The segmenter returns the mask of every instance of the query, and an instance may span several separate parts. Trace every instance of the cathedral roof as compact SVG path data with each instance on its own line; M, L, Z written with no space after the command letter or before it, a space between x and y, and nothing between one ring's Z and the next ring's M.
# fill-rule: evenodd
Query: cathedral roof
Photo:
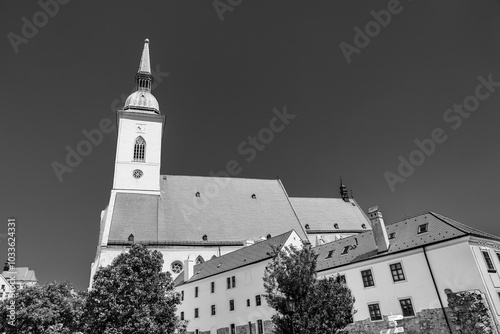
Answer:
M28 267L16 267L15 270L11 271L3 271L1 275L7 279L11 277L15 277L15 279L16 283L33 282L37 282L34 269L30 271Z
M352 198L347 202L340 198L297 198L291 197L290 200L303 226L307 224L311 232L325 232L327 231L339 233L343 231L355 231L359 232L371 229L368 217L364 213Z
M392 233L394 238L390 238L390 246L387 252L379 253L375 241L372 231L369 231L321 245L313 248L318 255L317 270L320 271L342 266L370 259L413 249L469 235L477 236L500 241L500 237L495 236L468 226L433 212L428 212L423 214L408 218L386 226L387 233L390 237ZM427 232L423 233L418 233L418 226L427 224ZM348 247L347 254L343 251Z
M294 229L302 240L307 240L307 236L294 211L279 179L272 180L168 175L161 177L161 196L132 193L117 193L114 207L107 212L112 214L108 244L127 242L128 235L133 234L135 242L149 242L156 243L170 241L176 243L234 243L246 240L258 240L268 235L275 236Z

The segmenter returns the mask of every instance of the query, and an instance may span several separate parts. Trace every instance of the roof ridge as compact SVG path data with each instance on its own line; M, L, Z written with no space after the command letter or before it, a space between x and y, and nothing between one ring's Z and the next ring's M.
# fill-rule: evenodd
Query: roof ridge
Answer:
M265 179L263 178L241 177L223 176L200 175L177 175L165 174L161 174L160 177L162 180L164 176L168 177L187 177L206 178L211 178L209 179L217 178L232 179L251 180L272 181L277 180L274 178Z
M307 238L307 232L305 228L301 222L292 203L291 202L290 198L287 193L285 188L281 181L281 179L277 178L277 181L279 185L280 185L283 192L284 193L287 200L297 220L297 221L303 232L306 236L306 240L304 240L305 243L309 242Z
M460 222L453 219L440 214L431 211L430 213L435 217L443 222L448 225L451 226L468 235L476 235L474 236L493 238L497 240L500 239L500 237L494 235L488 232L486 232L476 228Z

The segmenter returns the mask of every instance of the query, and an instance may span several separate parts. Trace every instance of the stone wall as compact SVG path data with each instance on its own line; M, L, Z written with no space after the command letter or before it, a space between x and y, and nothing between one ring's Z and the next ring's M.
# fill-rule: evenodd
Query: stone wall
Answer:
M412 317L405 318L397 322L399 327L403 327L406 334L451 334L445 320L442 309L438 309L429 309L423 310ZM379 334L382 329L388 329L388 323L387 318L384 317L384 321L377 321L373 322L369 319L358 321L347 326L348 334ZM455 330L455 326L450 321L450 325L453 331L453 334L459 334L459 332ZM451 319L451 315L448 309L447 311L448 319Z

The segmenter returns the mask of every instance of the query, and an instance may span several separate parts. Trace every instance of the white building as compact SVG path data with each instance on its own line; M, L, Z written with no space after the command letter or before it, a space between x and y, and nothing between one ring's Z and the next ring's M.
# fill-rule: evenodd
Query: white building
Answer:
M295 231L290 231L210 260L193 267L192 260L187 260L184 273L175 280L176 289L181 295L182 303L177 310L181 320L189 320L188 331L195 333L217 333L217 330L232 333L271 333L271 317L275 312L267 306L264 296L264 288L262 279L265 268L272 258L273 246L279 249L292 245L298 248L302 247L302 241Z
M27 267L18 267L10 269L7 265L4 270L0 276L0 299L3 298L4 299L10 297L13 292L17 289L22 289L26 287L32 286L37 284L37 279L34 270L31 270Z
M172 273L175 278L183 269L184 261L189 258L201 263L213 257L222 255L271 236L272 237L294 229L302 241L320 244L346 236L370 230L369 220L354 200L348 196L346 187L341 183L340 192L341 198L290 198L279 178L270 180L235 178L236 161L227 162L227 175L219 177L160 175L163 134L166 130L166 117L161 114L157 100L151 93L153 79L150 68L149 41L146 39L136 79L137 90L128 97L122 110L117 112L118 136L113 187L108 206L101 214L100 231L96 257L91 267L91 280L99 266L108 266L116 256L127 249L131 243L142 243L161 252L164 258L164 270Z

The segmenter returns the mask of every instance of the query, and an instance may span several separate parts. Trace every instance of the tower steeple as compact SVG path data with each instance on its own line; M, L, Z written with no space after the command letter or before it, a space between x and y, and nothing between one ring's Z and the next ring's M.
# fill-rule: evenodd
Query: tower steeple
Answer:
M151 194L159 194L160 185L161 144L166 115L161 115L158 102L151 92L153 77L151 73L149 50L149 40L146 38L140 61L138 71L135 76L136 90L127 98L123 110L117 111L118 131L118 136L113 189L121 191L138 191Z
M145 39L138 71L135 76L136 86L136 91L129 96L126 101L124 106L124 110L133 110L137 112L146 112L160 114L159 105L155 97L151 93L153 78L151 71L149 49L149 39Z

